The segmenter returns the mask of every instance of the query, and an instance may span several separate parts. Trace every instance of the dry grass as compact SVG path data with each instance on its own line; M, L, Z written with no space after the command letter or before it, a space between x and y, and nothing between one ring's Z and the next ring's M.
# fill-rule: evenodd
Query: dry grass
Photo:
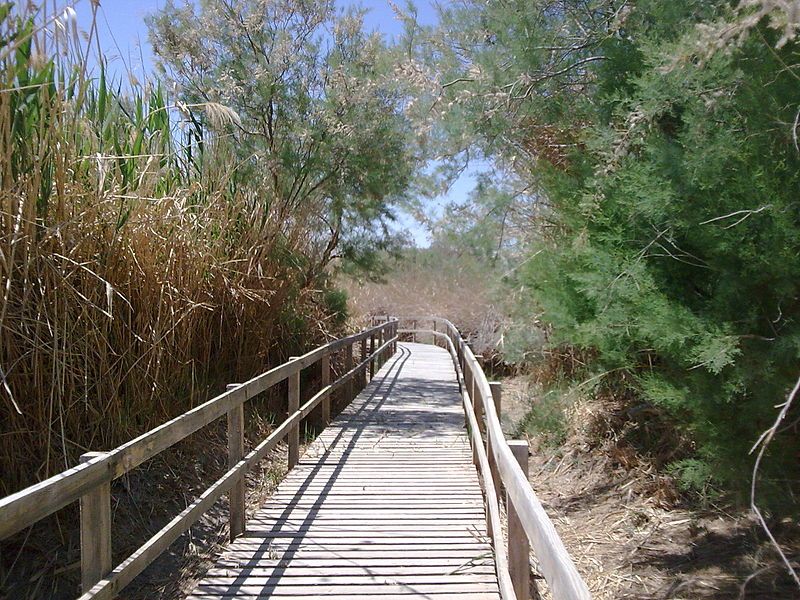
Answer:
M91 44L71 29L30 7L17 10L0 22L3 34L17 33L16 52L0 52L0 400L0 494L7 494L74 464L82 452L113 447L204 400L208 386L220 376L230 380L260 371L278 349L288 352L304 332L302 318L318 311L306 259L315 252L303 218L287 219L253 186L232 185L238 162L229 143L206 132L202 149L195 138L177 141L169 101L157 85L136 85L128 96L119 95L112 84L86 74L86 54ZM293 314L283 312L291 301Z
M562 446L553 450L538 445L535 434L531 439L530 481L595 598L636 600L677 599L780 599L793 597L797 590L757 523L748 513L712 503L700 508L678 493L673 482L656 468L654 458L643 454L626 442L626 413L623 402L607 397L576 401L567 415L567 438ZM523 376L505 382L504 407L510 414L523 415L540 389ZM775 531L795 562L800 558L800 531L794 522L775 523ZM539 579L541 597L550 598L546 585ZM505 427L512 431L517 424L508 422Z

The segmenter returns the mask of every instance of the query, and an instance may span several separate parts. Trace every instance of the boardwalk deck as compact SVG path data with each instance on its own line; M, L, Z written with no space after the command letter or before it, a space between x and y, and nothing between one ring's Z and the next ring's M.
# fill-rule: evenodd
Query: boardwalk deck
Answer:
M378 597L382 600L434 599L493 600L500 599L491 546L488 542L481 492L465 431L459 391L450 356L445 350L425 344L404 343L342 414L317 439L267 503L248 521L246 533L232 544L190 595L191 599L289 597L324 598L332 600Z

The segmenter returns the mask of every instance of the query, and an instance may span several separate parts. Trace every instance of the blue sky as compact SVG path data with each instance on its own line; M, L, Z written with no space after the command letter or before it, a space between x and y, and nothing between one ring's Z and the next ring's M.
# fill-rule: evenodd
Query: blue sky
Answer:
M165 5L165 0L101 0L98 12L98 31L100 43L109 61L109 71L119 75L130 72L139 78L152 71L154 60L148 37L145 17ZM360 2L349 2L345 0L337 0L337 6L358 5L368 9L365 21L367 28L383 32L389 39L402 33L402 27L386 0L376 0ZM452 186L447 194L428 202L429 212L440 213L442 207L450 201L463 201L474 185L477 168L470 168ZM400 228L408 229L418 246L427 246L430 240L425 229L409 215L401 213L399 221ZM91 25L91 2L83 0L75 4L79 27L87 31ZM418 18L424 24L436 23L436 12L428 0L421 0L417 2ZM397 3L401 5L405 3L401 0Z

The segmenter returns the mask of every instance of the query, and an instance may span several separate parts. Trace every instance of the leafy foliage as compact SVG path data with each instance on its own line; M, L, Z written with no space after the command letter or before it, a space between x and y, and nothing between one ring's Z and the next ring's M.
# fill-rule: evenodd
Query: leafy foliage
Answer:
M530 410L519 424L517 435L536 435L541 443L546 447L557 448L563 444L567 434L567 425L565 412L570 405L567 394L558 388L549 390L532 401Z
M405 196L416 163L411 155L412 131L400 111L402 97L387 65L388 53L379 34L366 34L359 10L338 15L332 2L285 2L204 0L196 5L189 3L178 6L171 1L150 21L151 41L167 75L178 85L182 99L187 105L212 101L234 110L235 117L214 127L216 134L235 136L241 164L234 176L261 190L261 201L269 205L279 222L304 221L306 231L314 236L316 252L309 265L311 279L336 257L369 267L375 259L363 257L392 243L385 224L393 219L392 206Z
M590 351L602 371L622 375L636 394L673 415L697 443L697 456L674 470L693 486L709 475L735 489L743 489L750 478L750 448L775 417L775 409L796 377L800 351L800 205L797 201L800 160L795 134L800 96L800 53L794 38L794 17L772 2L749 2L736 9L724 1L521 0L507 3L464 3L445 11L440 37L430 33L431 44L443 59L439 74L442 85L440 103L453 102L446 129L468 130L483 152L528 185L509 210L519 231L511 256L517 265L505 279L512 289L522 289L517 318L546 323L551 345L569 345ZM797 483L784 477L798 451L798 436L786 435L774 440L765 474L776 500ZM462 147L463 136L451 142L455 151Z

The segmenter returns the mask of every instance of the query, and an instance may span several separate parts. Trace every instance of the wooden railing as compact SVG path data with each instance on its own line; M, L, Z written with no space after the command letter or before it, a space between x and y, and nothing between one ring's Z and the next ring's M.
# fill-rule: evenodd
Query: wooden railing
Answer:
M113 598L221 498L227 491L230 504L230 530L232 539L245 531L245 474L285 438L288 443L289 469L298 462L300 422L321 403L322 421L329 423L331 393L346 384L348 401L353 398L355 377L363 372L371 374L396 350L397 322L388 319L357 334L336 340L269 370L244 383L230 385L226 392L111 451L84 454L79 465L0 500L0 540L28 527L73 502L80 501L82 600ZM164 527L119 565L112 567L111 514L111 482L164 450L223 416L228 418L228 471ZM288 378L288 417L275 430L248 453L244 455L244 403ZM321 389L300 406L300 371L321 361L322 377ZM330 383L330 359L332 352L344 350L346 373ZM353 366L353 346L360 342L360 362Z
M488 381L479 360L455 326L445 318L429 317L399 317L398 335L409 335L413 341L441 341L451 353L461 386L464 410L473 450L473 460L479 471L485 499L488 532L495 551L496 565L501 594L504 600L527 600L529 596L529 555L532 548L542 574L555 600L585 600L591 597L585 582L581 578L552 523L529 484L527 471L528 443L516 441L508 442L503 433L499 418L501 398L500 384ZM499 511L501 487L505 490L507 514L507 546L503 539Z

